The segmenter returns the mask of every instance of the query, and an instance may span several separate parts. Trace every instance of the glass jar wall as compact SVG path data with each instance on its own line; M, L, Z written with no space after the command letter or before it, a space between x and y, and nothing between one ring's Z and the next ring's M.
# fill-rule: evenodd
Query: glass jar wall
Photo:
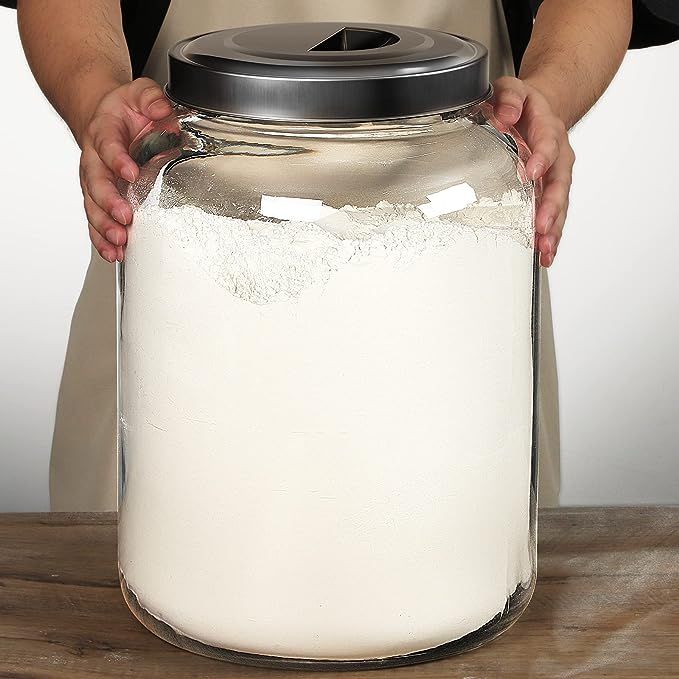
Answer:
M242 663L302 668L368 668L420 662L472 649L507 629L528 604L535 582L535 397L537 329L536 266L533 229L534 191L523 170L526 150L520 141L496 129L488 105L479 103L446 112L371 121L262 121L177 106L172 117L145 130L130 151L141 167L140 178L125 191L136 210L119 279L120 524L119 563L123 592L133 613L156 635L188 650Z
M537 328L532 184L524 177L525 146L492 124L486 48L476 42L448 34L409 27L315 23L237 28L183 40L170 50L168 94L178 104L172 117L145 130L130 150L142 170L134 185L122 187L135 210L119 280L119 390L121 461L119 561L122 588L131 610L156 635L191 651L244 663L299 668L371 668L420 662L476 647L508 628L528 603L535 581L535 397Z

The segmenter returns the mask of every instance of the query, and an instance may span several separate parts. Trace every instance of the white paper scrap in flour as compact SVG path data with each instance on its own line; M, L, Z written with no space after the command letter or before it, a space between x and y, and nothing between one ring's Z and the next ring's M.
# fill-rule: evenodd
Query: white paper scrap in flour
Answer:
M334 208L324 205L322 200L299 198L262 195L261 200L260 212L262 216L288 220L311 222L320 219L336 212Z
M418 209L427 217L434 217L458 211L477 201L477 197L474 188L467 183L463 182L427 196L429 203L418 206Z

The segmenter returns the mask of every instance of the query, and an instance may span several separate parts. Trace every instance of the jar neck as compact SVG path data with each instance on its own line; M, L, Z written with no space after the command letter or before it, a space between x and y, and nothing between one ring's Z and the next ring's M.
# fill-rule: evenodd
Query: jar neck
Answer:
M328 138L338 137L375 139L383 137L408 136L434 132L444 124L448 125L463 121L469 121L469 117L478 111L480 103L476 103L470 106L441 113L429 114L398 119L367 121L314 122L310 121L269 121L251 118L242 118L178 106L177 113L185 124L199 131L208 132L228 127L231 132L240 130L244 133L277 136L298 136Z

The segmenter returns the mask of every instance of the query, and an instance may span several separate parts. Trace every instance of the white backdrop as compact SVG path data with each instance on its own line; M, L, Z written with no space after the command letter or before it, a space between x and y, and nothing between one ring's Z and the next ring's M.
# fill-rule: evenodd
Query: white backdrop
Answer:
M89 252L78 181L78 150L66 127L37 88L23 56L16 27L16 12L0 8L0 59L2 63L3 95L0 110L0 127L2 131L3 161L0 165L0 235L4 255L0 267L0 492L0 511L48 510L48 463L57 392L72 310L83 278Z
M552 276L555 326L562 410L563 504L679 503L679 282L675 252L679 251L679 139L673 122L679 103L676 75L679 65L679 43L628 54L620 72L598 105L571 133L577 157L569 220Z
M673 116L679 108L679 90L671 85L679 68L679 44L629 54L618 77L600 103L571 135L578 158L567 232L551 276L561 386L564 504L679 503L679 288L675 261L679 246L679 141ZM13 11L0 10L0 61L3 65L3 102L0 112L4 156L0 168L0 232L4 255L0 271L0 511L35 511L48 509L48 461L57 392L71 314L83 278L89 251L77 177L77 150L67 130L35 86L20 48Z

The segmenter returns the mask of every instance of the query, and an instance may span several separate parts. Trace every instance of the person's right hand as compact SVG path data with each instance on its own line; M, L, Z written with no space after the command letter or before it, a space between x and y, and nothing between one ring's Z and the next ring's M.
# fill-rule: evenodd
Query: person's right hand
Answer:
M159 120L171 114L171 105L158 84L147 78L140 78L115 88L102 98L94 111L79 141L82 150L80 162L80 182L83 193L85 210L88 218L90 238L95 248L104 259L110 262L122 261L124 246L127 240L127 227L132 221L132 207L120 194L116 186L117 177L132 183L139 175L139 168L128 152L131 141L149 122Z

